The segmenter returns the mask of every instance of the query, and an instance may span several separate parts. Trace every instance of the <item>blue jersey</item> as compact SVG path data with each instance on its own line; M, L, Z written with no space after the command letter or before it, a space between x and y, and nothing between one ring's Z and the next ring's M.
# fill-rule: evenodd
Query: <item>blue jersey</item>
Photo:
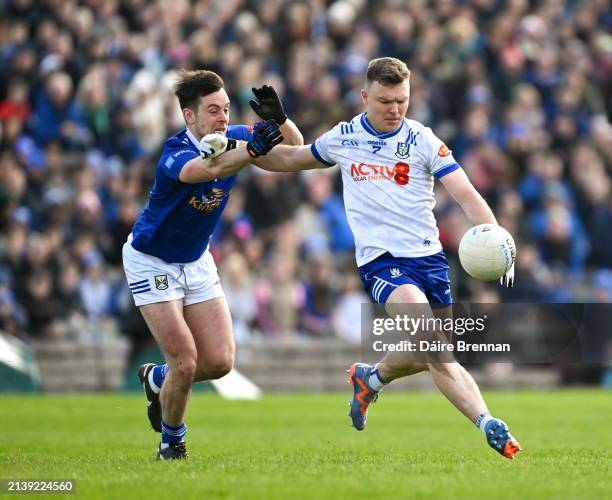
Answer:
M200 156L198 145L194 141L193 136L185 129L166 141L157 167L155 180L148 203L136 221L132 232L133 236L132 245L136 250L159 258L169 263L186 263L198 260L206 250L210 237L221 214L228 201L229 194L236 180L235 175L221 179L194 184L183 183L179 179L179 175L184 165L189 161ZM238 125L228 127L227 138L249 141L253 136L250 127Z

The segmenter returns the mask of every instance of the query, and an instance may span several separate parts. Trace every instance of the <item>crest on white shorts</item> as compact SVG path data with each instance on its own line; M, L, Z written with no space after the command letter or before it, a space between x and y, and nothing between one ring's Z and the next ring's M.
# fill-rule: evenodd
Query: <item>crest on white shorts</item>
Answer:
M156 275L158 276L154 276L155 286L158 290L164 290L168 289L169 285L168 280L168 276L166 275Z

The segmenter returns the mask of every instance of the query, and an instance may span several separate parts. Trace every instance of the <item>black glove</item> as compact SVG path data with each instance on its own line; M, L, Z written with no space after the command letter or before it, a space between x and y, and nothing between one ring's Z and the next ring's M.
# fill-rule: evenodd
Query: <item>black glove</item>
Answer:
M250 156L254 158L264 155L270 151L275 146L283 141L283 137L279 129L279 125L272 121L267 121L263 122L258 122L253 126L252 139L247 144L247 150Z
M282 104L276 92L272 86L265 85L260 88L251 88L256 100L250 100L250 105L255 113L264 120L274 120L279 126L284 124L287 119L287 115L284 111Z

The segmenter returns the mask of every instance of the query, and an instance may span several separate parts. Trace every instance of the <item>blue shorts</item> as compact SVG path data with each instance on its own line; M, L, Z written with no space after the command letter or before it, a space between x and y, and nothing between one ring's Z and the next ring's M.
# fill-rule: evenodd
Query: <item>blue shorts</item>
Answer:
M395 258L391 254L386 253L359 268L360 276L366 291L376 303L385 304L389 296L395 288L405 284L412 284L418 287L426 296L432 307L442 307L452 303L452 296L448 272L449 266L445 255L442 251L431 256L412 258Z

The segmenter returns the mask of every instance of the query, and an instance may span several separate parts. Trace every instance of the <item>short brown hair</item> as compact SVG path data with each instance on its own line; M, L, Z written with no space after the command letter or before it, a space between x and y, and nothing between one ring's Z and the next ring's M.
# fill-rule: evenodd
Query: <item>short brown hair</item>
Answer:
M398 85L410 77L410 71L405 63L396 58L388 57L384 57L371 60L368 65L366 76L366 87L375 82L378 82L385 86Z
M219 75L212 71L204 70L198 70L196 71L182 71L180 74L180 80L174 85L174 92L178 99L182 109L189 108L195 111L197 107L200 98L224 88L224 81Z

